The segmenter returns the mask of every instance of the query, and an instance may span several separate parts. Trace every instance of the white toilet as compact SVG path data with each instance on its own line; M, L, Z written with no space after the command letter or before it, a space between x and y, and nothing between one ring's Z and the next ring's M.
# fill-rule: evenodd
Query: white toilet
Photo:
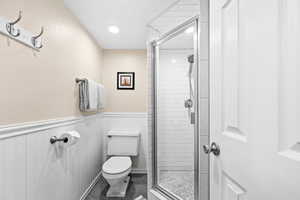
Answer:
M131 171L132 162L130 156L137 156L138 154L140 133L137 131L112 130L108 132L107 137L107 156L110 158L102 165L102 172L103 176L107 181L109 183L110 187L106 195L108 197L125 197L130 177L128 175Z

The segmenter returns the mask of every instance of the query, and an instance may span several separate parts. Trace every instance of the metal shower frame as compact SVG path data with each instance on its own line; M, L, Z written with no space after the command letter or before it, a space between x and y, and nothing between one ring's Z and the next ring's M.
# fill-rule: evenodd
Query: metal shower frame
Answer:
M181 200L179 197L171 193L159 185L157 179L158 175L157 158L157 93L157 78L159 63L158 64L159 54L159 49L160 45L169 40L175 37L181 33L187 28L194 24L196 30L194 33L194 44L195 66L197 77L195 80L195 110L195 114L194 135L194 199L199 200L200 196L200 136L200 107L199 103L200 97L200 36L200 17L197 15L178 26L173 29L167 33L163 35L158 39L151 42L151 51L152 59L151 57L152 79L152 131L152 183L151 189L161 194L169 199L177 200Z

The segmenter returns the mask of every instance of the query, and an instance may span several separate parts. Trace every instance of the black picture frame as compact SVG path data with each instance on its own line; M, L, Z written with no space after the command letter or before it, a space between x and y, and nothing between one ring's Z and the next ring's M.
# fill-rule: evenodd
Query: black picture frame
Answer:
M117 72L117 89L120 90L134 90L135 88L135 72Z

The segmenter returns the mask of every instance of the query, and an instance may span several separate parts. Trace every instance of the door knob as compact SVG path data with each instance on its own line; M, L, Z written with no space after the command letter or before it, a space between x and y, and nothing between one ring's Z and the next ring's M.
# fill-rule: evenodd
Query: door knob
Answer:
M214 141L209 148L209 145L203 145L203 149L206 154L212 153L216 156L219 156L220 154L220 149L219 145L217 145Z

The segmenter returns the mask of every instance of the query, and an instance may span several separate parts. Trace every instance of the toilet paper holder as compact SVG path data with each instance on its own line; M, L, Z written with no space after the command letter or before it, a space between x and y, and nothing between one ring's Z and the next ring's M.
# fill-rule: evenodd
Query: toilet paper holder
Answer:
M68 142L68 138L67 137L59 138L55 137L57 136L52 136L50 139L50 143L53 144L57 142L62 142L67 143Z

